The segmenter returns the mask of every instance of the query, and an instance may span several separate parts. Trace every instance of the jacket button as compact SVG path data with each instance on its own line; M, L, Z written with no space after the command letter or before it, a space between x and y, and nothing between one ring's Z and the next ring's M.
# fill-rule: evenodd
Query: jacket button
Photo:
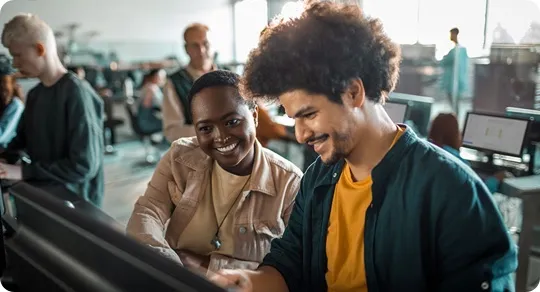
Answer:
M481 288L484 290L488 290L489 288L489 283L485 282L484 281L481 285Z
M246 227L241 227L240 226L239 231L241 234L245 234L247 230Z
M333 173L333 178L337 177L337 173Z

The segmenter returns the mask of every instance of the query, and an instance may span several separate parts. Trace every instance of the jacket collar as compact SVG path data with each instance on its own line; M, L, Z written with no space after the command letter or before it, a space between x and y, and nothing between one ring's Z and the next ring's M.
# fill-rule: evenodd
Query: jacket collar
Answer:
M372 178L374 183L379 182L385 183L391 173L396 167L396 160L398 160L405 155L411 145L412 145L419 140L418 136L413 132L411 128L405 125L399 124L398 126L405 129L405 130L401 137L398 139L394 145L383 158L379 164L372 170ZM338 182L345 164L345 160L343 159L332 165L324 165L319 157L317 162L314 166L318 164L323 168L318 177L315 186L316 187L324 185L334 185Z
M274 167L265 154L265 150L257 140L254 145L255 150L254 157L254 162L251 176L249 190L259 192L272 196L276 196L277 194L276 186L272 172L272 168ZM187 145L190 149L184 152L175 159L176 162L180 163L197 172L211 170L213 166L214 160L202 151L195 136L191 138L183 139L186 147Z

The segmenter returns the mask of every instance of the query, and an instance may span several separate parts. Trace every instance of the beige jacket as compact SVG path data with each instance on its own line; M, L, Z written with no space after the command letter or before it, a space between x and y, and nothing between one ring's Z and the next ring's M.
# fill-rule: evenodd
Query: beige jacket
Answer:
M196 137L179 139L173 143L170 149L160 161L144 195L138 199L127 227L127 233L139 241L152 247L170 259L180 262L177 252L179 239L197 209L198 203L204 194L206 185L211 184L211 172L214 161L200 149ZM213 253L210 258L209 271L215 271L224 268L242 268L255 269L269 251L271 240L282 236L292 210L295 197L299 189L302 172L290 162L269 150L264 148L257 142L255 146L255 159L248 192L243 193L234 214L234 224L235 238L233 258Z

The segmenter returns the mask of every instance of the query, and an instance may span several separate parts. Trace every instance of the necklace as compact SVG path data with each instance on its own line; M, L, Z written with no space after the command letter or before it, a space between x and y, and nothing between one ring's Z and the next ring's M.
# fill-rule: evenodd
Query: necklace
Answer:
M213 239L211 240L210 244L213 245L216 250L219 250L222 245L222 243L219 237L220 228L221 228L225 220L234 206L235 206L237 201L242 193L244 189L250 180L251 175L250 175L240 190L233 203L222 219L218 226L218 227Z

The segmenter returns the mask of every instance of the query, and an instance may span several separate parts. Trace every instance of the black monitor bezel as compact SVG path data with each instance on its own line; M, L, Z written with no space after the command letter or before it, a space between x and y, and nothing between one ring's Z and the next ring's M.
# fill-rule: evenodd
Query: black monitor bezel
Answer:
M20 202L51 218L57 222L63 221L67 223L65 227L71 230L76 230L86 237L90 236L96 238L101 238L99 244L105 246L109 246L107 250L121 251L120 258L127 262L137 262L157 272L154 278L159 279L170 286L183 287L192 292L195 289L187 288L191 285L178 278L183 278L190 279L196 286L203 287L209 291L224 291L206 280L200 275L194 273L159 255L154 251L147 247L124 235L122 231L117 229L115 222L107 223L98 218L81 214L82 207L78 203L74 203L75 209L65 204L69 201L58 198L54 193L38 188L24 182L20 182L10 188L10 193L14 198L15 202ZM3 223L9 223L10 220L16 234L18 227L27 225L27 229L38 230L37 226L38 222L31 220L27 222L17 222L22 218L12 218L7 213L2 216ZM122 250L119 246L114 246L112 242L119 243L126 250ZM133 255L131 251L137 251ZM101 228L106 225L109 227Z
M498 154L515 157L522 157L526 143L527 138L531 121L527 119L515 117L510 117L503 114L475 111L467 112L463 129L461 134L461 138L463 142L465 132L467 128L469 116L472 115L478 115L492 117L507 119L513 120L524 121L526 122L526 127L524 135L520 145L520 150L519 154L512 153L490 149L474 146L469 145L465 145L462 143L462 147L481 151L487 153Z

